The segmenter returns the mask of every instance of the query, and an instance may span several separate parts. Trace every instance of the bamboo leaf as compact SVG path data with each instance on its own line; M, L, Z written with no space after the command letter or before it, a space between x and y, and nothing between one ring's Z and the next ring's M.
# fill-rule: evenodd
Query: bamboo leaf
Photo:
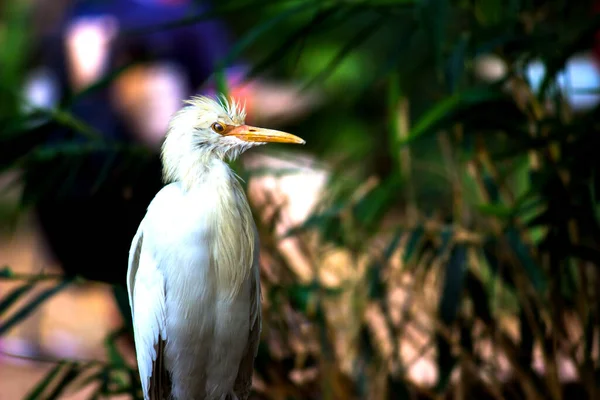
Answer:
M384 252L384 257L385 261L389 261L391 257L397 249L400 244L402 238L405 233L405 229L401 228L398 228L392 237L391 241L390 242L387 246Z
M446 30L447 30L448 14L450 9L448 0L424 0L418 5L419 9L420 19L423 25L423 29L426 33L428 38L429 46L433 54L433 58L435 63L436 69L442 65L442 48L445 42Z
M420 225L413 230L410 234L408 241L404 250L404 256L403 258L405 263L409 262L420 244L425 234L424 226Z
M318 84L322 84L335 70L341 63L351 52L356 50L359 46L375 34L384 26L384 21L390 16L384 14L375 19L361 29L344 44L338 52L324 68L304 86L309 87Z
M384 215L396 198L401 189L404 182L400 175L395 174L387 179L364 196L357 203L353 208L354 215L359 223L366 228L374 228Z
M487 215L496 217L504 219L508 219L513 217L515 211L511 208L503 204L493 204L483 204L477 205L478 210L483 213Z
M283 22L299 12L304 11L317 6L317 3L311 2L303 2L295 6L290 7L271 18L258 24L250 30L234 44L224 59L220 63L219 68L223 68L239 57L245 49L246 49L262 36L279 24Z
M34 283L27 283L15 289L5 296L4 296L0 302L0 316L13 304L20 298L31 290L35 285Z
M127 290L124 284L116 284L112 286L113 296L117 305L119 309L120 313L125 325L129 331L129 332L133 333L132 317L131 312Z
M0 268L0 279L10 278L15 275L14 274L11 269L7 266L2 266L4 267Z
M537 291L545 291L546 287L546 281L542 271L531 255L530 250L522 241L518 232L513 228L509 228L505 234L507 241L523 267L526 274Z
M268 67L273 65L275 61L282 59L296 43L307 36L321 26L328 27L327 21L340 10L332 7L328 7L323 10L319 10L316 15L308 20L308 22L299 27L286 37L277 48L272 51L260 62L256 64L248 75L250 78L254 77L262 72Z
M502 92L486 87L462 91L450 96L433 107L422 117L418 120L414 127L409 134L401 143L405 145L414 141L427 134L431 134L444 123L448 123L454 114L463 109L479 104L498 100L506 97Z
M34 310L48 299L70 285L72 281L71 279L67 279L53 287L43 291L34 298L27 304L20 308L14 315L3 322L0 326L0 336L6 333L10 329L21 321L29 316Z
M523 308L520 309L519 316L520 339L518 356L520 365L527 366L531 365L533 358L533 349L535 341L535 337L531 325Z
M52 382L59 374L62 370L68 368L70 364L66 362L59 362L29 393L25 398L25 400L37 400L41 399L42 394L49 388Z
M452 348L449 342L443 335L436 333L436 345L437 355L438 381L436 385L436 391L441 394L446 388L450 381L450 377L458 359L452 354Z
M455 45L451 55L446 63L445 74L445 81L449 93L455 93L459 88L465 67L465 63L469 41L469 36L465 34L460 37Z
M61 379L57 381L53 389L43 400L51 400L58 399L60 395L64 393L67 388L78 376L85 368L78 365L78 363L73 362L66 364L65 370Z
M383 299L387 291L387 286L381 274L381 269L382 269L380 264L373 264L367 271L366 278L369 299L374 300L379 300Z
M494 326L495 324L491 310L489 298L485 287L479 279L470 270L466 276L466 289L467 289L474 308L475 313L482 321L490 326Z
M446 265L445 277L438 309L439 317L444 326L449 327L456 319L461 302L466 272L466 256L467 254L465 246L459 244L453 248L449 259ZM443 391L449 382L452 371L456 363L456 358L452 353L452 349L446 338L438 334L436 341L438 356L438 360L439 376L437 386L437 391Z
M451 324L456 318L458 310L460 305L467 268L466 267L466 247L459 244L453 248L449 259L446 265L445 275L439 307L439 315L442 322L447 325Z
M109 361L117 367L121 367L127 365L123 357L119 351L117 347L116 340L122 335L127 332L126 326L124 326L117 330L110 333L105 339L104 343Z

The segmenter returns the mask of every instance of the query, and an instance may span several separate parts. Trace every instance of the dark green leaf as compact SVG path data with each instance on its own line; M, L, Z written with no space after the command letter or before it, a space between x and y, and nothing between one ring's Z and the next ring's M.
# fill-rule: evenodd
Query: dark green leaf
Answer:
M448 122L453 114L461 110L477 104L498 100L506 96L500 91L487 87L475 88L457 93L447 98L428 110L426 114L418 120L414 127L410 132L407 138L403 140L403 144L410 143L426 134L430 134L441 127L442 122Z
M319 74L309 81L305 86L308 87L324 82L335 70L351 51L356 51L359 46L376 33L383 25L388 15L381 15L376 19L375 19L363 28L358 30L355 35L350 38L332 59L327 66L320 71Z
M518 358L519 358L520 365L527 366L531 365L533 358L533 348L535 340L533 329L525 311L522 307L519 313L520 338Z
M66 362L59 362L28 394L25 398L25 400L40 400L43 393L49 388L51 384L59 374L61 370L70 368L71 364Z
M445 337L439 334L436 334L437 363L438 373L438 381L436 387L436 391L441 394L446 388L450 380L451 375L458 359L452 354L452 349Z
M326 23L328 19L338 12L338 8L331 8L330 7L317 11L317 14L306 23L295 30L285 38L277 48L269 52L268 56L263 60L255 65L249 74L249 77L254 77L263 72L267 68L273 65L277 61L283 58L294 45L321 26L329 26Z
M465 67L466 56L469 38L465 33L458 40L446 65L446 85L450 94L455 93L460 87Z
M126 365L124 358L118 350L116 340L125 333L127 332L127 328L125 326L115 331L110 333L105 339L104 343L107 353L109 361L117 367L121 367Z
M465 276L467 270L466 261L467 250L465 246L459 244L453 248L449 259L446 266L443 289L438 309L439 317L444 326L449 327L455 321L461 302ZM439 377L437 387L437 391L443 391L446 387L449 381L453 368L456 363L456 359L452 353L451 346L443 336L437 335L436 345L437 343Z
M12 271L8 266L3 266L5 267L0 268L0 278L11 278L14 274Z
M319 283L313 283L310 285L306 285L296 284L292 285L286 290L292 304L292 306L306 314L309 306L314 299L317 294L316 292L319 288Z
M408 263L420 244L424 236L425 232L424 227L420 225L413 230L410 234L408 241L404 250L404 262Z
M426 34L428 39L428 46L432 51L436 69L442 66L442 47L445 41L448 19L448 14L450 9L448 0L424 0L419 3L418 7L423 30Z
M129 369L131 370L128 371L129 375L129 379L131 383L130 387L130 391L129 393L131 396L133 400L142 400L143 398L141 387L141 385L139 375L136 370Z
M364 227L368 229L375 227L398 196L402 186L403 181L400 175L394 175L387 179L368 193L357 202L353 209L356 220Z
M383 299L387 292L386 288L387 286L384 279L382 279L381 272L381 267L379 264L375 264L368 269L366 278L369 298L373 300L379 299Z
M505 236L512 250L518 259L526 274L537 291L545 291L547 284L543 272L533 258L530 250L521 239L519 233L514 228L510 228L506 231Z
M81 367L76 363L68 363L65 368L61 379L56 382L52 391L48 395L43 398L46 400L50 400L59 399L61 394L63 394L66 389L79 375L85 368Z
M467 270L466 260L467 253L465 245L458 244L453 248L449 259L446 266L444 281L439 307L439 315L441 320L444 324L449 325L455 320L461 301L465 277Z
M466 277L466 285L476 316L489 326L493 326L495 323L491 310L488 294L484 286L477 276L469 271Z
M16 288L9 293L5 296L4 296L0 302L0 315L2 315L10 306L16 302L19 298L27 293L35 286L34 283L28 283Z
M0 325L0 336L6 333L9 329L30 315L34 310L48 299L57 293L69 286L72 281L73 280L69 279L63 281L51 288L44 290L28 303L22 307Z
M120 312L122 318L129 332L133 333L132 319L127 288L122 284L117 284L112 286L113 295Z
M242 53L246 49L257 40L276 26L288 19L292 16L302 11L315 7L316 3L310 2L303 2L295 6L290 7L284 11L278 13L273 17L265 21L258 24L247 32L245 35L238 40L228 53L224 60L221 61L219 68L229 65L233 61L237 59Z
M513 209L503 204L481 204L476 207L484 214L504 219L508 219L512 217L514 213Z
M387 396L387 400L409 400L413 398L407 386L406 382L398 378L394 378L388 375Z
M392 237L384 252L384 257L385 261L389 261L391 257L397 249L400 243L403 236L406 232L404 228L398 228Z

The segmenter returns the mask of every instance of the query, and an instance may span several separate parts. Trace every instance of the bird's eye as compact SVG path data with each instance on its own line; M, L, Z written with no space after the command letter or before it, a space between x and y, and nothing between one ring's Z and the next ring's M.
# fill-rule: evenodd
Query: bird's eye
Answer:
M223 133L225 129L220 123L215 122L215 123L212 124L211 127L216 133Z

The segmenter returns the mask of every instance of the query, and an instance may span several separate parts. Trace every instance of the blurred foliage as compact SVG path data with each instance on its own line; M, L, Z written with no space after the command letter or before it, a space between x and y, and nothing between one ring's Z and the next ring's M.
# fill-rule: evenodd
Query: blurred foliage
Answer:
M599 238L598 108L575 113L557 88L557 76L569 57L592 48L600 19L593 15L591 2L512 0L436 0L276 1L222 1L211 13L170 24L176 26L218 16L231 20L238 38L227 61L242 55L253 61L252 75L281 77L322 89L328 100L319 111L288 129L307 139L307 150L328 161L333 173L318 210L294 235L318 272L332 250L348 254L348 279L333 289L325 287L316 274L312 284L301 284L278 247L272 223L261 226L265 262L278 276L263 276L266 291L263 340L256 363L256 373L262 384L256 398L281 399L423 398L526 399L598 398L600 373ZM110 146L131 155L139 153L119 143L107 143L69 115L68 106L54 110L33 110L23 107L19 95L27 60L27 32L22 2L14 1L3 4L0 38L0 169L26 169L36 158L83 154L96 146ZM68 387L99 381L97 396L126 392L138 399L136 370L125 364L112 342L119 332L107 339L108 363L61 361L28 398L56 398ZM1 332L30 313L40 302L62 288L62 282L5 318L13 303L30 290L37 277L5 295L0 302ZM68 124L84 138L48 146L35 134L40 123ZM491 83L476 75L479 57L493 55L507 66L506 74ZM417 359L431 359L437 383L429 386L416 382L408 373ZM536 59L547 67L540 89L535 93L525 77L525 66ZM417 354L411 362L401 350L416 332L426 341L411 344ZM574 368L579 381L567 385L560 376L566 366ZM344 309L344 329L337 326L331 313ZM390 300L400 290L405 298L402 307ZM340 335L350 338L350 345L340 351ZM17 279L5 268L1 279ZM120 301L127 322L128 303Z

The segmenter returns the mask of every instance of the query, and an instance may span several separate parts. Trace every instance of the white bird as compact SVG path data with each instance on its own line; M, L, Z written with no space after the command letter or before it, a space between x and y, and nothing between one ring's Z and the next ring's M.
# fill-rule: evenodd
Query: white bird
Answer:
M205 97L194 97L172 118L162 149L162 158L165 182L169 182L152 200L133 240L129 256L127 283L134 328L134 337L140 378L145 400L179 400L246 399L250 392L254 364L261 328L261 311L257 231L248 202L236 175L226 163L251 147L271 142L304 144L304 140L288 133L244 125L245 111L237 104L222 98L218 101Z

